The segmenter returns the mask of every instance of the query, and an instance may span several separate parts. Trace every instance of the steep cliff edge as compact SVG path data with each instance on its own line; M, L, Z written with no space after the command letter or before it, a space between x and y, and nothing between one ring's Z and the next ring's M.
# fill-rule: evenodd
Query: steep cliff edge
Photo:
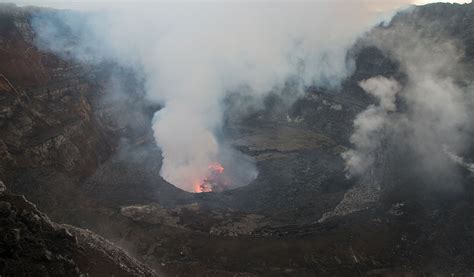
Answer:
M143 96L132 74L112 64L104 64L100 66L92 67L71 62L51 54L43 52L36 47L34 41L35 36L30 25L31 14L35 12L36 8L19 8L12 5L0 4L0 91L0 179L9 183L11 191L27 194L34 202L53 213L58 206L63 208L69 204L74 205L81 194L79 187L84 178L94 173L98 166L111 156L124 139L133 140L132 144L146 139L150 132L148 126L153 108L143 102ZM111 96L107 88L112 73L122 76L123 97ZM127 113L123 113L126 105Z
M118 248L106 240L89 231L66 225L57 224L53 222L36 208L37 207L22 196L8 193L2 182L0 189L0 272L2 276L130 276L156 276L152 270L130 257L122 249Z

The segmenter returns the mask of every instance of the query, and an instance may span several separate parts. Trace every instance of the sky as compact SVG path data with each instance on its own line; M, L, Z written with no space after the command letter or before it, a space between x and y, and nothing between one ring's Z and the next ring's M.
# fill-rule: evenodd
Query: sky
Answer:
M176 0L172 1L160 0L142 0L138 1L134 0L103 0L99 1L91 0L0 0L0 2L8 3L12 2L20 6L27 5L51 7L63 9L76 9L87 10L102 9L108 6L112 3L115 5L149 3L168 2L265 2L267 1L255 0L222 0L218 1L204 0ZM471 0L455 0L448 1L426 0L365 0L369 3L378 11L384 11L399 8L403 6L412 4L417 5L421 5L438 2L457 3L462 4L471 2ZM337 2L348 3L342 0L327 0ZM280 2L300 2L298 1L287 1L273 0ZM317 2L321 0L313 0Z

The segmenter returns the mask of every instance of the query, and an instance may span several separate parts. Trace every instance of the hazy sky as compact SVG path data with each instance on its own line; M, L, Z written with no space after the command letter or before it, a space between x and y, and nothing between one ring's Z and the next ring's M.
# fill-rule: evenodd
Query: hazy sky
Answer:
M176 0L172 1L148 0L142 0L138 1L134 0L103 0L99 1L93 0L0 0L0 2L11 2L22 5L47 6L57 8L82 9L100 9L108 6L113 3L113 5L129 4L133 4L137 5L145 3L172 2L179 2L177 1L186 2L265 2L267 1L255 0L222 0L218 1L202 0ZM411 4L420 5L437 2L462 3L470 3L471 0L438 1L436 0L366 0L365 2L369 3L374 6L374 10L383 11L402 7L402 6ZM347 3L346 1L340 0L327 0L330 2L336 2ZM298 1L286 1L274 0L272 1L285 2L300 2ZM318 2L322 0L312 0Z

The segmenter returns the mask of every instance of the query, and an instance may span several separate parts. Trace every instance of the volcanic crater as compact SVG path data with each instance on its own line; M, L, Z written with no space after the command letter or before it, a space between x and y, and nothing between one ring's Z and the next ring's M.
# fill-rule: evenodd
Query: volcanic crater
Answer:
M208 175L195 183L195 193L183 191L161 177L162 154L155 142L150 124L155 112L163 108L146 101L143 84L133 71L113 63L83 64L41 50L35 46L31 17L43 9L0 4L0 177L7 189L0 198L0 211L27 208L34 214L40 213L28 202L14 194L23 195L54 221L67 226L66 240L74 246L74 235L81 242L94 238L89 244L118 245L121 249L111 249L122 255L122 248L133 258L125 257L129 271L116 270L116 276L247 276L382 275L403 276L429 273L458 274L474 272L474 175L461 167L460 191L431 190L404 166L409 167L406 156L392 147L385 153L388 158L376 166L384 176L383 183L372 183L363 178L347 178L346 164L341 154L351 148L350 137L354 130L353 119L376 101L359 86L360 81L377 76L398 79L402 84L407 74L394 59L376 47L359 43L351 49L355 59L355 72L336 90L306 87L304 95L289 105L277 96L265 102L264 108L238 119L226 120L221 139L232 149L232 162L223 160L208 165ZM463 41L466 47L464 63L474 69L474 4L433 4L414 8L413 12L395 16L392 25L377 27L388 34L396 23L417 25L423 20L434 21L453 37ZM12 269L28 253L9 254L5 241L0 241L0 275L14 276ZM73 275L88 271L98 277L102 271L85 263L87 255L81 254L82 261L65 273ZM111 75L128 92L125 96L113 97L107 88ZM108 251L84 248L95 255L107 256ZM467 162L474 160L474 149L471 145L465 158ZM2 234L21 227L1 225ZM3 202L11 202L21 208L12 208ZM104 260L104 268L115 261ZM93 231L88 234L73 226ZM20 275L29 276L27 267ZM93 232L107 239L93 237Z

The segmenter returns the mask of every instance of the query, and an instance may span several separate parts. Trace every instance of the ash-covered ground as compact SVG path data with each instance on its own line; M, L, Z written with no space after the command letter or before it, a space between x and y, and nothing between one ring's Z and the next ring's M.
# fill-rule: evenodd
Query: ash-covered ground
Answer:
M474 174L469 166L474 162L473 134L461 162L452 159L449 165L457 174L433 178L420 177L416 155L389 138L377 152L377 157L369 176L348 178L346 164L341 154L354 147L350 140L356 116L377 102L376 98L365 93L358 82L378 76L395 79L402 85L407 83L409 70L380 45L371 45L364 40L376 33L393 34L401 26L442 33L465 46L460 61L465 69L456 82L462 88L469 88L474 67L474 4L430 4L396 16L389 25L375 28L357 42L349 53L355 57L355 72L337 89L329 90L309 86L303 96L289 106L277 95L269 95L264 108L242 117L227 119L221 134L226 143L255 161L259 175L249 185L220 192L191 193L178 189L160 176L162 153L155 143L150 125L154 113L162 107L146 102L142 81L131 71L112 63L89 65L73 62L35 47L31 17L43 9L0 5L0 178L10 192L0 196L2 219L0 249L0 276L14 276L36 272L64 275L86 273L91 275L140 276L156 274L160 276L275 276L353 275L398 276L431 274L450 275L469 275L474 271ZM126 93L117 95L108 89L111 76ZM38 243L38 252L25 253L24 249ZM138 261L111 245L109 241L122 248ZM52 223L39 209L61 225ZM24 195L32 204L23 198L9 193ZM29 270L17 271L24 266Z

